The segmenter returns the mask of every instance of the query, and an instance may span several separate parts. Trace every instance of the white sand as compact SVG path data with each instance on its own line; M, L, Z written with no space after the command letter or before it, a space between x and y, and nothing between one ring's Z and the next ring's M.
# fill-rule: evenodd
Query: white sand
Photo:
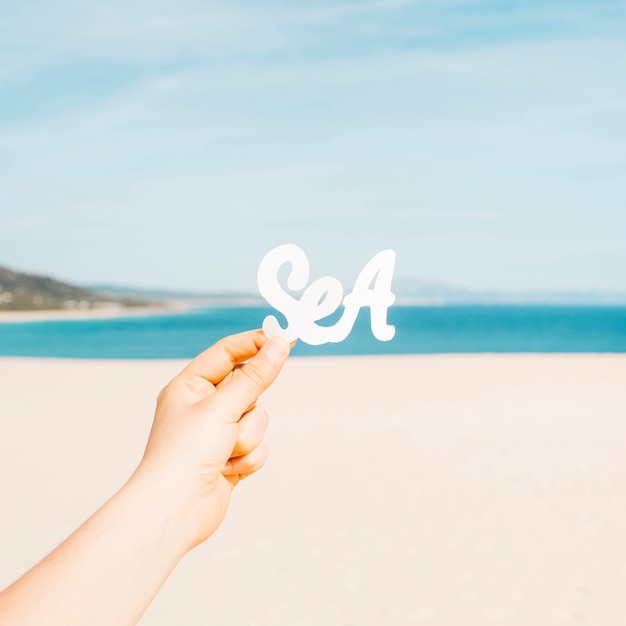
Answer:
M207 543L185 558L142 620L143 626L204 626L214 624L368 626L427 624L439 626L564 624L623 625L626 611L626 355L532 356L469 355L348 358L292 359L276 386L263 398L273 420L268 438L272 453L266 468L237 488L226 523ZM182 362L124 362L0 359L1 390L0 403L0 587L9 583L64 538L124 482L140 457L148 433L156 392L182 367Z

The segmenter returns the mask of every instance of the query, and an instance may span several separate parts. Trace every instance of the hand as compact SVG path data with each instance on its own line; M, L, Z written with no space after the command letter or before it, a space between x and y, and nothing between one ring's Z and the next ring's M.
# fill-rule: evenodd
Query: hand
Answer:
M166 386L159 396L153 426L143 459L131 479L75 532L37 565L0 594L0 623L15 626L42 624L57 626L106 626L136 623L164 581L187 551L211 535L225 516L232 490L239 480L260 468L266 459L267 449L262 442L268 419L264 410L256 406L257 397L273 382L289 354L289 344L279 337L267 340L261 331L252 331L223 339L199 356Z
M268 423L267 412L255 403L261 393L271 385L288 357L290 346L282 337L275 337L268 341L262 331L251 331L224 338L201 354L165 387L158 397L155 418L143 459L137 471L139 475L149 474L149 479L173 499L184 515L183 529L187 534L188 549L205 540L215 531L225 516L232 491L239 481L262 467L269 453L263 439Z

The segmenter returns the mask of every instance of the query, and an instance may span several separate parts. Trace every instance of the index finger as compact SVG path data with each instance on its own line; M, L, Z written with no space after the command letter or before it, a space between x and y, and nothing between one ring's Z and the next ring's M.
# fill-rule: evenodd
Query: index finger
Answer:
M190 362L181 372L179 376L199 377L215 385L224 379L233 369L236 365L253 357L268 340L261 329L257 329L225 337L207 349Z

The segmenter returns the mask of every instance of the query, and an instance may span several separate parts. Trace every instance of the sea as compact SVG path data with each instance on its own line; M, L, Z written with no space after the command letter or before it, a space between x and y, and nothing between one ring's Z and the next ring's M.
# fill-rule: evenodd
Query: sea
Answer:
M389 342L380 342L372 336L368 309L362 309L351 335L342 343L311 346L299 342L291 353L296 356L391 354L503 353L626 353L626 306L515 306L459 305L455 306L395 306L388 311L388 322L396 327L395 337ZM174 313L99 319L14 322L0 324L0 356L13 356L108 359L189 359L225 335L260 327L265 316L276 312L268 308L247 306L202 308ZM340 310L335 317L323 321L330 326L340 314Z

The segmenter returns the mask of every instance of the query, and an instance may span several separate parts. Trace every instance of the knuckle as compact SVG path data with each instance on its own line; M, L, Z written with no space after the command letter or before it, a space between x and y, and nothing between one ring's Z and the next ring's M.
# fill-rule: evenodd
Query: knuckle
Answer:
M264 386L266 377L264 370L259 364L253 361L251 361L241 368L240 375L243 375L252 385L256 387L260 387Z
M269 449L266 442L264 440L257 449L258 451L257 457L255 460L255 469L259 469L264 466L264 465L267 460L269 453Z
M228 341L229 337L222 337L217 341L209 348L206 349L214 348L225 349L228 344Z
M259 459L252 462L247 466L246 471L248 473L253 473L257 471L262 468L264 463L262 460Z
M257 460L254 465L254 471L258 471L259 470L265 465L267 459L266 455Z
M259 446L263 443L262 438L267 428L269 421L268 413L261 407L255 406L245 417L240 425L234 450L236 456L243 456L256 451Z
M256 472L260 470L264 466L265 462L264 460L262 461L258 461L258 462L254 464L253 468L251 470L252 472Z
M262 407L258 405L254 405L246 415L246 422L259 431L265 430L269 423L269 416L266 410Z
M157 398L157 404L161 404L161 403L165 402L170 394L170 384L168 384L162 388L158 393Z
M243 433L238 436L235 448L235 452L236 456L242 456L247 454L251 452L253 448L252 442L250 437L247 433Z
M268 450L266 442L263 442L251 452L247 454L244 460L242 471L246 473L252 473L257 471L264 466L268 456Z
M255 417L259 422L261 426L266 427L269 423L269 415L264 407L256 405L254 409Z
M228 336L222 338L215 343L213 347L220 351L228 357L233 365L237 364L236 363L231 348L231 342L232 336Z

